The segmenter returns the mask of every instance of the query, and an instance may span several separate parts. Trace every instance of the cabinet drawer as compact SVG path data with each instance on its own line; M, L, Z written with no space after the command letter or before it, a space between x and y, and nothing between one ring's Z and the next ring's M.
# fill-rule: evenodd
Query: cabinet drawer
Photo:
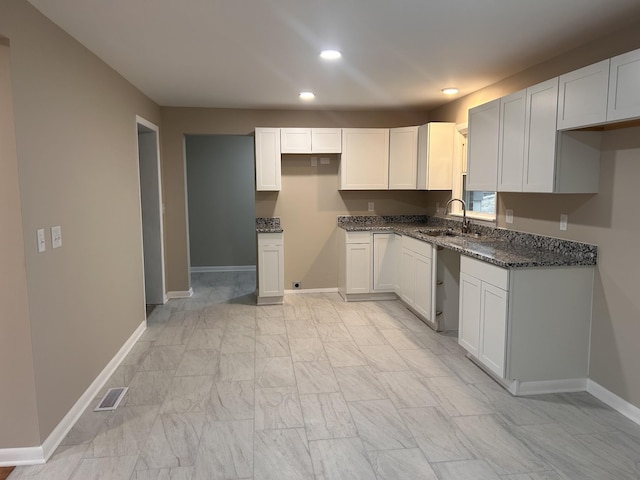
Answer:
M364 232L346 232L346 244L357 244L370 243L371 234L368 230Z
M283 245L283 233L258 233L258 246L278 246Z
M509 270L478 260L463 255L461 257L460 270L461 272L474 277L504 290L508 291L509 287Z
M428 258L432 258L432 246L428 243L406 236L402 236L402 247Z

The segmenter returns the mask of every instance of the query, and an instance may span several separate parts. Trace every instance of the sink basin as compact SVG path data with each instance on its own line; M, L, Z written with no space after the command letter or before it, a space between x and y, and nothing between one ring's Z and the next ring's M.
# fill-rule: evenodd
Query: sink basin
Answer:
M434 237L445 236L450 236L452 237L460 235L460 234L450 230L418 230L418 233Z

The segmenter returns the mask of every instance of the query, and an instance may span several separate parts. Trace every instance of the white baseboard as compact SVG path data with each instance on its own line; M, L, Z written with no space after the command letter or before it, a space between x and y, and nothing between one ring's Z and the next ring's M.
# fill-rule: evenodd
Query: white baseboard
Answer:
M586 391L601 401L639 425L640 425L640 408L630 403L592 380L588 380Z
M130 351L147 327L145 319L137 328L116 354L110 361L45 440L41 446L21 448L0 449L0 466L12 466L41 464L47 461L86 409L95 399L113 373Z
M568 379L556 380L540 381L520 382L516 381L509 387L509 391L517 396L557 393L578 392L585 391L587 386L587 378L578 378L576 379Z
M190 273L208 273L231 272L256 272L256 265L241 265L239 266L200 266L190 267Z
M285 290L284 293L286 294L305 294L328 293L336 293L338 292L338 288L319 288L315 289L307 289Z
M187 291L173 291L167 292L166 296L170 301L170 299L191 298L193 295L193 289L191 288Z

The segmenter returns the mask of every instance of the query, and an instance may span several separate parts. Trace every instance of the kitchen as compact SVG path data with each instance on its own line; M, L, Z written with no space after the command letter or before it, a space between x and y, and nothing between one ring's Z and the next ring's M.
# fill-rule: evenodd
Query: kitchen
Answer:
M497 225L506 228L506 210L513 210L514 221L508 228L595 244L600 248L594 287L594 307L590 367L590 378L625 400L637 406L640 393L635 368L637 364L638 309L633 272L637 271L633 240L638 229L633 208L637 174L638 129L633 127L604 132L599 193L570 195L503 193L498 196ZM492 86L426 113L420 110L380 111L315 111L257 110L162 107L158 109L142 100L139 109L162 126L162 149L164 188L166 199L167 273L168 291L185 291L189 288L185 219L182 133L248 134L257 126L384 128L423 124L429 121L446 121L466 123L467 109L575 69L639 47L635 28L629 27L511 77ZM434 214L438 203L443 206L448 198L445 193L337 192L338 161L333 159L329 165L319 165L314 172L311 166L285 160L283 168L283 189L279 194L261 193L256 198L256 215L262 217L279 216L284 224L287 241L302 246L286 250L288 269L285 282L302 279L304 288L335 288L337 281L337 248L335 222L338 215L368 215L368 202L374 201L376 214ZM47 435L87 385L57 399L43 423L43 436ZM133 329L116 337L109 349L100 350L95 364L77 376L84 380L93 379ZM46 220L25 204L26 231L30 232ZM28 94L21 90L17 112L23 120L32 106L24 107ZM33 152L37 146L24 143L20 146L30 157L47 157L45 150ZM561 234L557 223L561 214L569 215L569 229ZM110 306L104 319L126 315ZM35 186L35 179L23 172L24 187ZM44 319L46 315L36 302L31 314ZM42 285L54 285L52 272L43 277ZM51 297L37 289L30 293L34 299ZM30 256L27 264L32 272L41 272ZM125 216L126 225L135 231L135 219ZM106 215L107 207L105 202L93 206ZM14 66L24 79L26 69L19 63ZM17 41L12 47L23 55L24 49ZM127 298L123 305L134 305L136 300ZM125 192L136 190L125 181ZM39 78L51 78L45 68ZM39 30L47 33L52 27L47 24ZM60 291L63 300L75 297ZM36 101L48 98L43 90ZM301 169L307 169L308 175L297 175ZM38 366L48 363L38 356ZM37 342L48 335L35 335ZM42 131L44 120L35 131ZM49 125L57 123L51 117Z

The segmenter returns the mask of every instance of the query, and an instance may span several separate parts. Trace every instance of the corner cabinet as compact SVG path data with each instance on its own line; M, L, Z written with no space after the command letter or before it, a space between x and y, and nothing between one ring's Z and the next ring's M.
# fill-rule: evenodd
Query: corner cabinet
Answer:
M587 382L594 267L550 267L506 269L462 255L460 266L459 313L459 344L468 352L470 357L514 394L519 395L584 389Z
M387 190L389 185L389 129L342 129L342 155L340 163L340 190Z
M418 127L418 153L417 190L452 190L454 153L455 124L448 122L432 122Z
M281 191L281 141L279 128L255 128L255 150L256 172L256 191Z
M270 304L282 304L284 293L284 233L257 233L258 255L258 297L257 302L259 305Z
M468 156L466 189L470 191L497 191L497 180L499 145L500 115L500 98L487 103L470 109L468 115Z

